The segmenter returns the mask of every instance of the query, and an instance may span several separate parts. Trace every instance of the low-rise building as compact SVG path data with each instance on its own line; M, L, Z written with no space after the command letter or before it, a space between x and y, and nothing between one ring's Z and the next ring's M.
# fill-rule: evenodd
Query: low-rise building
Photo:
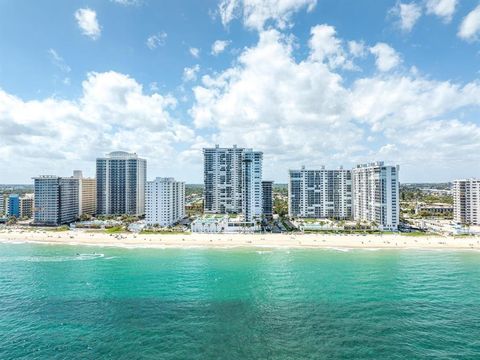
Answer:
M193 221L191 225L191 231L195 233L251 233L261 230L260 225L249 221L245 221L243 216L238 216L234 217L227 215L216 215L213 214L209 215L205 215Z
M448 216L453 214L453 205L447 204L440 203L436 204L417 204L415 208L415 214L419 215L420 214L427 214L431 216L441 215L442 216Z

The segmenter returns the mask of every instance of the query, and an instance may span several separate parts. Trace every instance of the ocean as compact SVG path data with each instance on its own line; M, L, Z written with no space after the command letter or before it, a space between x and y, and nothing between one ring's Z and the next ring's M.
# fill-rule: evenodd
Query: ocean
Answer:
M341 250L175 249L128 249L100 247L18 244L0 244L0 359L335 359L480 359L480 253L472 251L396 250Z

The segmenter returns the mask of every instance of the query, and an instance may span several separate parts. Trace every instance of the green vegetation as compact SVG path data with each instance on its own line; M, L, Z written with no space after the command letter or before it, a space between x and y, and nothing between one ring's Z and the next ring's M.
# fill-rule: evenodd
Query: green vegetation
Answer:
M105 229L105 231L106 233L111 234L124 233L128 231L122 226L115 226Z
M70 230L69 226L65 225L62 226L50 228L46 228L45 230L47 231L56 232L63 232L68 231Z
M288 213L288 201L285 199L279 197L275 197L274 199L273 212L281 217L283 217L287 215Z

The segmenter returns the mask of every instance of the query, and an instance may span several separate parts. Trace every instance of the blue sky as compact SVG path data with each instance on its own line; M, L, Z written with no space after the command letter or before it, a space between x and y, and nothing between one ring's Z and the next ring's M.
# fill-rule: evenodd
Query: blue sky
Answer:
M365 0L256 0L176 1L132 0L50 1L3 0L0 6L0 183L25 183L38 174L68 175L73 169L82 169L88 175L94 175L94 159L111 150L135 151L148 160L148 176L174 176L186 182L202 182L202 147L216 145L229 146L235 143L264 151L264 178L286 182L288 169L306 166L350 167L359 162L380 160L401 165L401 182L449 181L456 177L480 177L480 99L479 64L480 9L478 1L434 0L391 1Z

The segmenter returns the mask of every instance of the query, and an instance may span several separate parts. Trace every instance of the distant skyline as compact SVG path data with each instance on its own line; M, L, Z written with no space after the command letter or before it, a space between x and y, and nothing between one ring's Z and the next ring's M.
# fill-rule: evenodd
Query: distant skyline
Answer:
M86 176L95 176L95 159L113 151L135 152L148 161L148 179L171 177L190 183L203 183L202 147L224 146L250 147L264 152L264 178L286 184L289 169L328 167L352 168L355 164L380 160L393 165L400 164L400 182L441 182L461 178L480 177L480 3L476 0L358 0L219 0L191 1L117 0L43 1L16 0L0 2L0 183L32 183L31 177L41 174L70 175L74 169L81 169Z

